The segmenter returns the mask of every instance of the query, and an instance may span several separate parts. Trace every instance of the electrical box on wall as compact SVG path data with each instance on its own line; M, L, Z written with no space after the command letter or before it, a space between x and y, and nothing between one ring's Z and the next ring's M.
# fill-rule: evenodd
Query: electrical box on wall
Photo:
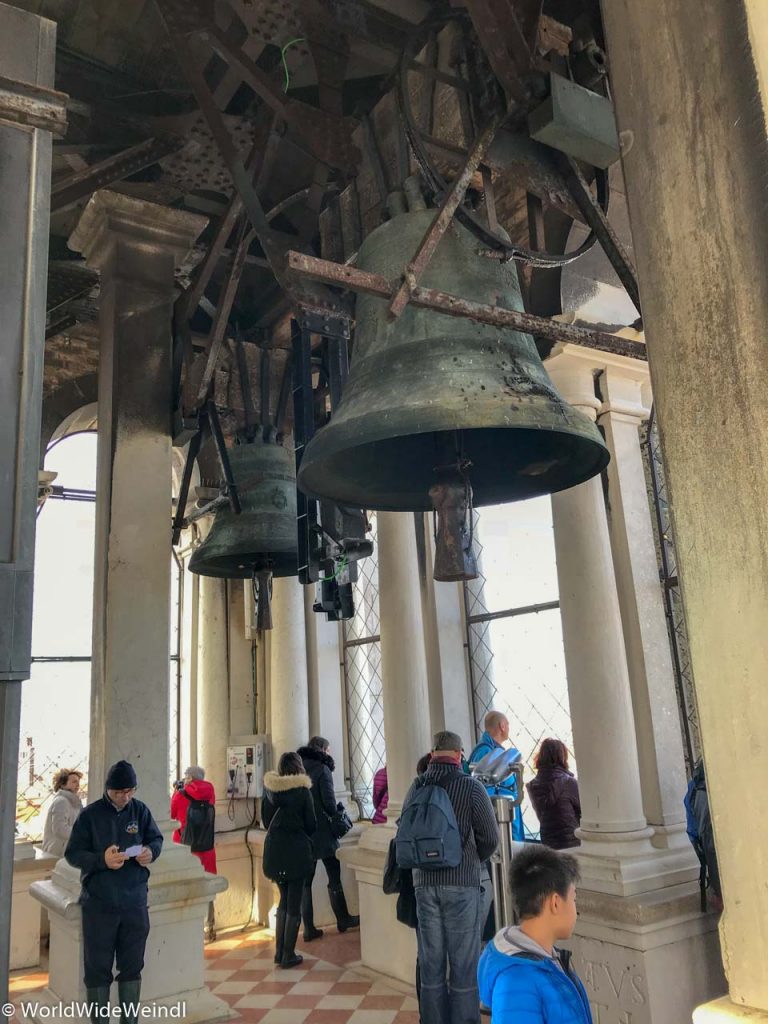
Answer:
M266 769L267 741L265 736L252 736L248 737L233 737L230 745L227 749L227 797L233 799L254 799L262 796L264 775Z

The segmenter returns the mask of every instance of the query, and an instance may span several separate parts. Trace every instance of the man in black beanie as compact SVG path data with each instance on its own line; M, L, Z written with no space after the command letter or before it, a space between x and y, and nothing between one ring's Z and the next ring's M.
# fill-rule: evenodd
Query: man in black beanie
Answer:
M149 931L147 900L148 865L160 855L163 837L146 805L134 798L138 780L133 767L128 761L118 761L108 770L103 797L85 807L75 823L65 853L66 861L81 870L81 896L84 948L84 979L91 1008L91 1020L96 1024L107 1016L114 961L118 971L118 989L123 1024L136 1024L146 941Z

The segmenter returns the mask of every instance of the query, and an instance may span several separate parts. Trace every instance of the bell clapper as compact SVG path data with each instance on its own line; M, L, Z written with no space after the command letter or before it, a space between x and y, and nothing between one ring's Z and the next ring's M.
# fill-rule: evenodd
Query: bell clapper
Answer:
M254 600L257 609L256 624L258 630L269 630L273 628L272 622L271 603L273 574L271 569L254 570L252 581Z
M458 581L475 579L478 575L477 563L472 549L473 543L472 516L473 511L471 483L467 472L472 463L457 453L457 460L453 465L435 467L436 481L429 490L435 521L435 556L433 578L437 581Z

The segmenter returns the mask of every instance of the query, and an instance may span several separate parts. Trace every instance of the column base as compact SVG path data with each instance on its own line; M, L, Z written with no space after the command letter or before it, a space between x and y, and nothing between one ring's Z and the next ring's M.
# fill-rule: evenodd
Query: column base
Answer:
M578 857L581 873L581 888L595 892L627 897L693 881L698 878L699 864L690 843L657 847L654 843L655 836L652 828L635 833L599 834L584 832L579 833L583 845L570 851Z
M698 1007L693 1014L693 1024L723 1024L723 1022L749 1022L749 1024L768 1024L768 1010L757 1009L733 1003L728 996Z
M168 843L156 865L152 865L149 886L150 933L147 942L142 980L141 1003L178 1008L170 1017L191 1024L228 1019L234 1015L227 1003L212 994L204 983L204 925L210 901L228 886L226 878L205 873L198 859L184 846ZM44 1009L34 1019L50 1022L49 1006L85 1002L86 994L83 978L83 942L81 909L79 904L80 872L61 859L53 871L50 881L34 883L30 888L31 895L47 908L50 921L49 983L46 989L31 1001L39 1000ZM117 1005L117 987L113 984L111 998L113 1005Z
M361 963L367 968L411 985L415 982L416 944L416 931L396 921L396 895L385 895L382 889L384 871L390 841L396 833L396 825L387 823L368 827L364 830L357 845L351 848L341 848L339 858L345 866L353 871L357 881L361 922Z
M574 953L574 965L586 987L592 1008L595 1024L679 1024L691 1018L696 1006L728 990L722 967L717 930L718 915L700 913L698 885L687 883L628 898L581 890L578 895L579 915L574 935L568 944Z

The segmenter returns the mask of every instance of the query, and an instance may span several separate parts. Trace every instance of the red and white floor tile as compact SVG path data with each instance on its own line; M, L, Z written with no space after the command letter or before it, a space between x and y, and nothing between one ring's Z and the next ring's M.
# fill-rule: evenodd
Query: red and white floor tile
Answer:
M305 946L299 942L298 950L305 958L301 967L283 971L273 964L274 942L271 931L263 930L228 937L206 946L206 981L212 991L229 1004L236 1014L233 1024L240 1019L246 1024L418 1024L419 1017L414 989L368 971L360 965L359 931L342 935L328 929L323 938ZM14 1002L47 983L47 975L39 971L12 974L11 997Z

